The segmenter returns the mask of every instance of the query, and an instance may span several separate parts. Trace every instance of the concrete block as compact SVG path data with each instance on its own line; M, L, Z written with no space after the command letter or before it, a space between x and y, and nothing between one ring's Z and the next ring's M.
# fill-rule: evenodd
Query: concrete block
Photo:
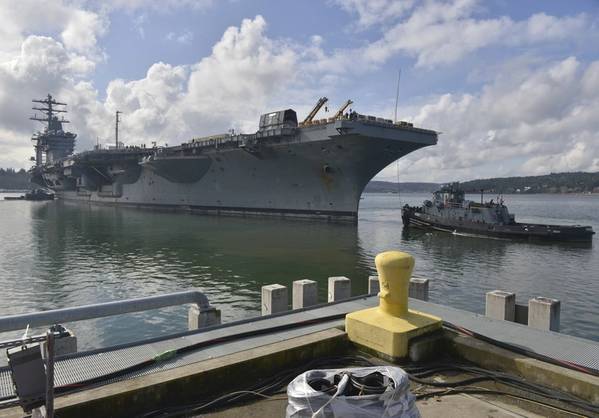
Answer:
M316 281L305 279L293 281L292 294L292 309L298 309L303 308L314 305L318 304L318 286Z
M544 330L549 330L558 332L560 327L560 310L561 304L559 300L542 297L536 297L529 300L528 309L528 325L532 327Z
M262 302L262 315L268 315L286 311L288 310L288 293L286 287L278 284L274 284L272 285L262 286L261 298Z
M55 357L63 356L68 354L77 353L77 338L72 330L66 329L70 336L66 336L59 338L55 338L54 343L54 353ZM40 343L43 354L45 352L45 348L46 342L44 341Z
M337 276L333 277L328 277L328 302L332 302L347 299L351 297L351 282L349 278L342 276Z
M376 276L369 276L368 281L368 294L378 294L380 291L380 284L378 275L374 275Z
M192 305L188 311L188 329L193 330L202 328L214 325L219 325L221 322L221 311L213 307L207 310L201 311L197 305Z
M491 318L510 321L514 321L515 317L515 293L498 290L494 290L486 293L486 298L485 315Z
M412 277L410 280L409 289L409 297L425 301L428 301L429 297L429 279L423 278Z

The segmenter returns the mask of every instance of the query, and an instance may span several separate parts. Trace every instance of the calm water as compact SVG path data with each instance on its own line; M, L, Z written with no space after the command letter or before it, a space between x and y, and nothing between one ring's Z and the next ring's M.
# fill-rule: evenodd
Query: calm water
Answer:
M536 244L457 236L443 233L403 232L398 209L402 203L419 204L428 194L396 195L367 194L361 204L359 226L331 225L318 222L216 217L154 212L53 202L0 201L0 314L4 315L170 292L197 287L207 294L211 302L222 310L224 321L258 315L260 310L260 287L266 284L279 283L290 286L293 279L308 278L319 281L321 301L326 298L327 276L344 275L353 279L353 294L365 293L367 275L374 274L373 257L380 251L394 249L406 250L416 257L416 272L431 279L430 300L477 312L484 312L484 292L495 289L515 291L519 302L525 303L532 295L553 297L562 300L562 332L599 340L599 244L596 237L594 245ZM186 307L177 307L152 312L70 324L78 335L81 348L98 347L186 329ZM599 232L599 196L536 195L532 196L507 196L506 203L521 221L590 224Z

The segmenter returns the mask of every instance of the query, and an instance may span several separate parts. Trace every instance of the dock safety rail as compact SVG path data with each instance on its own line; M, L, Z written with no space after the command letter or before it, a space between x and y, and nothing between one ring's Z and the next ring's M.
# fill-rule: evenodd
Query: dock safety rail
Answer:
M191 290L161 295L130 299L73 307L37 312L0 317L0 332L5 332L25 329L27 326L35 327L86 320L144 311L185 304L195 304L200 312L206 312L214 309L209 303L207 296L198 290Z

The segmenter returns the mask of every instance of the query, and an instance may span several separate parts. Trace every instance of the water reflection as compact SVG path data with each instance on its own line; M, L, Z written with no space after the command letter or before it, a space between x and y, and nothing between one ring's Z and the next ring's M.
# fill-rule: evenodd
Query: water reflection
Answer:
M0 226L3 238L0 242L0 312L4 315L170 292L197 287L204 291L213 303L222 309L224 321L260 314L260 287L265 284L280 283L290 287L293 280L307 278L319 281L320 300L326 300L326 280L328 276L343 275L352 278L353 294L365 293L367 285L366 276L374 273L373 258L380 250L401 249L416 257L416 273L431 278L430 300L473 311L484 312L484 292L495 289L515 291L523 304L532 296L550 296L562 300L562 331L598 340L599 284L595 277L599 267L599 248L568 244L540 244L457 236L445 233L403 229L398 210L402 204L420 204L426 195L391 196L387 195L366 195L361 204L359 225L335 225L319 222L202 216L53 202L0 202ZM186 307L175 308L73 324L83 348L97 347L186 329ZM599 199L523 196L510 198L510 207L519 217L534 221L561 220L573 223L588 223L599 231L599 215L594 211Z
M266 219L213 217L74 204L57 201L49 205L31 206L31 233L35 244L32 269L38 275L31 284L32 295L47 295L46 304L56 307L141 296L196 287L205 292L212 303L222 308L224 321L258 314L260 307L259 297L261 285L279 283L290 287L293 280L308 278L318 281L321 301L326 299L326 280L328 276L343 275L354 278L353 293L358 294L366 292L366 278L372 261L361 247L355 226ZM96 345L118 337L128 340L151 334L185 328L184 309L173 308L164 312L94 321ZM101 331L110 327L110 337Z

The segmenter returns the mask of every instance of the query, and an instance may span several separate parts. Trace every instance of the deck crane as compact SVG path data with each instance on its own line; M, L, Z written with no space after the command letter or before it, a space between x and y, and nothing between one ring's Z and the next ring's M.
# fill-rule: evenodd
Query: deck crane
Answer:
M334 119L336 119L342 116L344 111L346 110L348 106L349 106L354 103L353 102L352 100L347 100L340 108L334 116Z
M324 104L328 101L328 97L323 97L318 100L318 101L315 106L304 120L302 123L303 124L307 123L313 120L313 119Z

